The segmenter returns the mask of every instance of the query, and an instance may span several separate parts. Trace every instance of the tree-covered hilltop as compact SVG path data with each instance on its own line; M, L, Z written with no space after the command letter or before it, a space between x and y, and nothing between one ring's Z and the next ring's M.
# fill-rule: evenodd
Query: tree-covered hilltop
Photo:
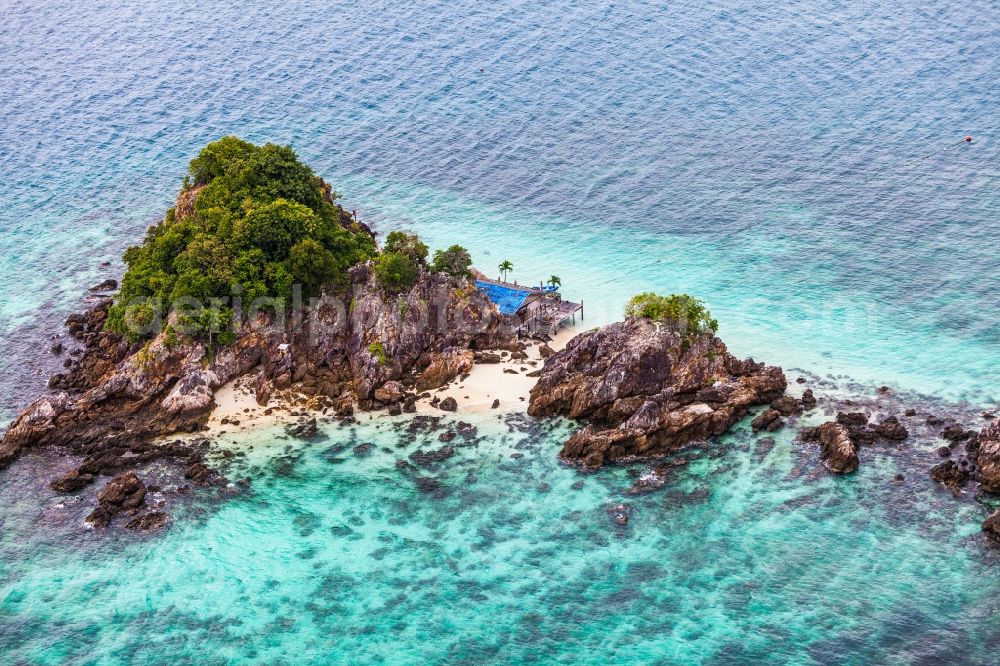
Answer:
M376 254L374 238L337 206L331 187L299 160L291 147L268 144L260 147L232 136L208 144L191 163L176 207L170 209L163 220L149 229L142 245L129 248L123 256L127 267L116 302L109 313L108 325L113 331L136 338L147 323L166 315L170 304L186 297L207 305L214 299L227 299L237 290L245 304L260 296L290 297L293 284L300 283L306 296L316 294L324 283L345 283L349 267ZM220 328L220 321L232 316L231 310L216 306L184 321L187 332L197 335L200 329Z
M421 270L436 270L458 275L468 272L468 253L455 245L443 255L453 260L426 264L427 248L416 236L394 231L381 255L369 230L355 222L336 202L338 195L286 146L253 144L231 136L209 143L191 163L177 202L161 222L149 229L142 245L129 248L123 257L128 268L107 320L108 328L133 340L156 334L155 322L165 322L172 306L179 303L176 321L177 334L209 338L224 344L233 339L231 322L242 314L231 309L236 295L246 308L258 297L291 298L295 284L301 285L303 297L316 296L323 287L346 287L350 267L376 258L375 270L385 291L396 293L412 288Z

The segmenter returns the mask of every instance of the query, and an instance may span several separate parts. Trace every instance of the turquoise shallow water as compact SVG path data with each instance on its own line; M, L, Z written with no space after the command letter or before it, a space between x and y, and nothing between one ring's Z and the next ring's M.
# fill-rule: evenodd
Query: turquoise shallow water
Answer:
M319 3L303 0L268 7L169 2L7 4L0 25L0 294L0 421L40 391L57 362L42 353L87 286L121 269L117 258L170 203L187 162L201 145L226 133L291 144L378 230L409 227L439 247L459 240L485 268L510 258L524 283L560 274L568 295L584 299L587 326L617 319L625 298L638 290L687 291L707 299L733 351L826 376L852 391L885 383L946 401L994 405L1000 345L996 320L1000 204L996 178L998 9L990 3L669 3ZM873 453L855 478L814 476L815 459L782 434L766 456L745 432L732 436L681 471L658 493L630 499L635 519L621 532L605 515L639 471L616 467L583 479L554 461L565 431L527 422L514 428L486 419L478 443L424 474L439 478L443 488L427 493L394 466L412 450L388 424L333 430L326 442L305 447L264 431L232 442L252 459L230 463L229 477L252 476L251 491L220 498L203 492L174 507L171 530L152 540L82 530L89 499L65 505L43 488L52 464L34 457L0 474L0 650L14 663L459 662L989 663L997 645L995 556L977 538L984 509L928 486L920 452ZM350 452L358 440L388 448L362 460Z
M3 555L0 633L9 656L32 663L128 663L293 663L349 660L353 663L942 663L988 663L1000 634L992 576L997 556L978 547L978 508L958 504L918 476L902 484L887 482L898 469L909 470L911 451L869 455L859 475L849 481L814 473L815 459L783 434L771 448L740 429L721 443L684 454L693 462L674 471L666 488L644 496L625 495L638 469L614 468L587 477L554 463L555 441L565 430L481 416L477 440L459 440L455 457L411 471L398 471L395 461L441 446L434 432L406 436L406 421L383 420L351 428L331 426L328 440L306 444L285 439L280 431L262 432L227 443L248 455L225 468L234 479L246 473L255 479L249 491L220 500L203 495L175 515L173 528L157 539L95 534L78 527L87 506L63 506L49 493L18 498L17 491L31 486L31 460L8 474L2 496L8 509L0 550ZM629 526L617 527L606 511L622 500L634 507ZM364 441L376 446L366 458L351 449Z

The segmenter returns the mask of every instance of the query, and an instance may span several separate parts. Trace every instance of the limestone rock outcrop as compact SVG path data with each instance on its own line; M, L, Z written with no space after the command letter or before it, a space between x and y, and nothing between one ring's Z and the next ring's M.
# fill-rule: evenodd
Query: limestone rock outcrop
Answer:
M538 417L560 415L588 421L586 426L567 439L559 455L562 459L593 470L608 462L661 456L696 440L724 433L754 405L767 404L783 395L788 383L781 369L733 357L720 339L708 333L687 339L647 319L632 318L573 337L564 349L546 359L537 384L530 392L529 414Z
M474 362L474 354L471 350L454 347L450 347L442 351L430 355L430 363L416 381L416 390L421 391L436 389L448 383L457 377L472 370Z

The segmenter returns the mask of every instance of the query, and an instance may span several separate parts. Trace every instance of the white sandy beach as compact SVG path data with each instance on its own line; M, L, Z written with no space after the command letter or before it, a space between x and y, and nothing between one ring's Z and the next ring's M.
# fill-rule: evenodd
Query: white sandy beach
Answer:
M432 396L443 400L448 397L454 398L458 405L457 413L481 412L490 410L495 400L501 401L498 409L505 411L526 411L531 388L535 385L537 378L526 376L544 365L539 352L541 344L533 341L526 349L527 359L514 360L508 352L501 355L505 358L502 363L488 364L477 364L465 379L458 379L441 388L431 392ZM578 328L563 327L548 345L555 351L561 350L573 336L580 332ZM444 413L438 408L430 404L430 399L417 400L417 413Z
M444 387L430 392L432 397L417 400L417 413L442 415L450 414L431 404L431 399L453 397L459 405L455 414L483 412L492 410L494 401L499 400L498 411L526 411L530 392L537 379L526 375L541 368L543 364L539 351L541 344L533 341L525 349L528 359L514 360L508 351L501 354L504 360L500 363L480 363L464 378L459 378ZM216 406L207 423L208 429L202 435L211 436L241 432L292 422L305 415L315 416L322 415L322 411L311 406L309 396L302 395L290 401L274 398L265 406L258 405L249 378L243 376L220 388L215 395ZM562 349L583 327L563 327L548 345L555 351ZM356 413L358 419L371 419L385 415L386 411Z

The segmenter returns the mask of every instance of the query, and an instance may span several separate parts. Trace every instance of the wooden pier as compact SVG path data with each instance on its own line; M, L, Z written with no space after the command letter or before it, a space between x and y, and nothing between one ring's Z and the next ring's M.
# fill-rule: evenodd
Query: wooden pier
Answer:
M583 320L583 305L562 299L557 287L553 286L545 286L533 287L489 279L479 272L476 276L477 288L484 292L498 307L501 313L516 324L520 335L545 339L553 337L558 329L568 321L575 323L577 312Z

